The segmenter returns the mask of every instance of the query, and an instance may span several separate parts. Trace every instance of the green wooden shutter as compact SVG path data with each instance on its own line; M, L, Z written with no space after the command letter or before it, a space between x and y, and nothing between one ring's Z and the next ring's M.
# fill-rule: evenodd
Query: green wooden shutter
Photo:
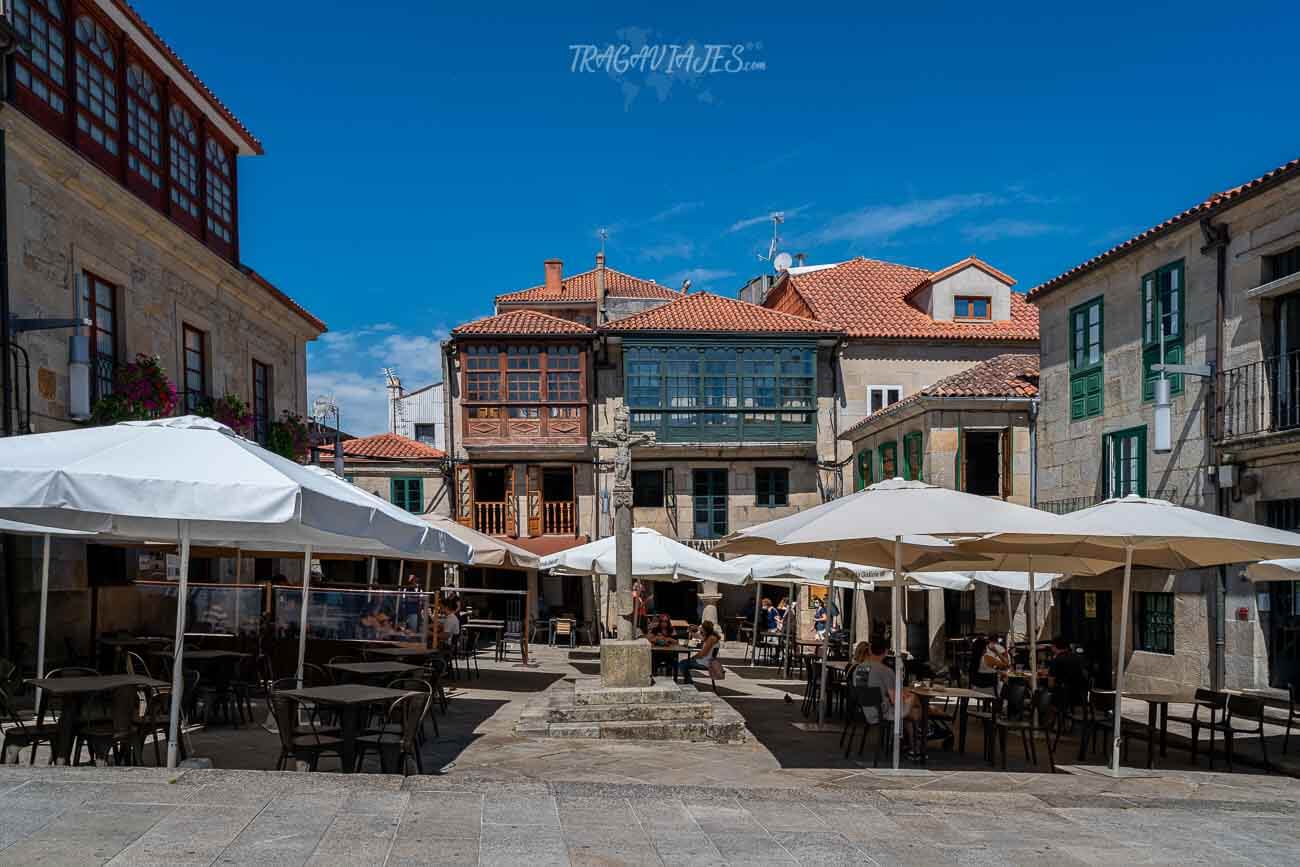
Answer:
M877 447L880 458L882 481L888 480L899 475L899 469L897 459L897 442L886 442Z
M922 433L918 431L906 434L903 439L903 457L904 461L903 476L909 480L921 480L923 467L922 444Z

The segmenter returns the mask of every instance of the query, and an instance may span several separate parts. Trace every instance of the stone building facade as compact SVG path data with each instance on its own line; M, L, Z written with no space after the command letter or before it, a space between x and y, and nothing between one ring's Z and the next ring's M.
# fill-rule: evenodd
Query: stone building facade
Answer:
M1061 512L1083 507L1105 497L1133 493L1170 500L1181 505L1291 529L1300 528L1300 463L1295 446L1293 358L1300 300L1300 160L1216 195L1031 291L1042 325L1042 405L1039 429L1039 504ZM1140 689L1184 689L1218 682L1228 687L1282 685L1300 669L1294 648L1288 652L1283 630L1297 625L1291 585L1256 592L1235 568L1178 573L1134 570L1133 631L1120 637L1118 600L1107 600L1111 654L1128 653L1130 685ZM1172 448L1156 451L1154 395L1163 336L1165 362L1207 369L1170 377ZM1109 597L1117 582L1105 575L1069 586Z
M1037 411L1039 358L1036 354L1005 354L948 376L869 416L840 435L851 445L855 489L892 477L927 481L931 484L1028 506L1033 502L1033 420ZM1016 628L1023 632L1023 595L994 589L993 595L1005 604L976 605L975 594L989 594L989 589L983 585L970 591L934 590L910 592L906 617L909 647L915 655L944 660L946 639L976 632L1003 633ZM861 594L854 605L857 622L888 622L888 594Z
M5 3L6 22L21 37L0 119L2 131L9 303L12 315L24 320L90 320L76 329L89 345L89 358L73 357L70 328L21 329L15 336L4 429L11 434L60 430L85 424L92 402L112 391L115 369L140 354L157 357L180 392L178 412L226 394L238 396L252 409L259 439L283 411L306 415L306 344L325 330L323 323L239 259L237 158L262 153L262 145L123 0ZM130 580L139 566L121 550L57 541L51 571L49 648L54 662L63 657L65 637L77 651L88 651L95 620L93 584ZM3 572L10 596L4 637L6 656L23 647L25 663L35 643L38 548L26 539L6 538ZM233 570L233 561L200 564L215 578ZM73 362L88 361L88 378Z

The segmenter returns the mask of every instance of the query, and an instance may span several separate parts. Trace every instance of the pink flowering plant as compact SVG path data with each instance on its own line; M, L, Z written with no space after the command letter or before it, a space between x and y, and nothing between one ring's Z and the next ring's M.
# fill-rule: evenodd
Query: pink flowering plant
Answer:
M254 420L250 406L237 395L227 394L221 397L206 400L198 407L198 414L215 420L225 425L243 436L250 436L253 430Z
M115 372L113 392L98 399L92 408L92 420L98 424L111 424L128 420L145 420L170 416L176 407L178 394L175 386L167 377L158 357L139 353L132 362L120 365Z

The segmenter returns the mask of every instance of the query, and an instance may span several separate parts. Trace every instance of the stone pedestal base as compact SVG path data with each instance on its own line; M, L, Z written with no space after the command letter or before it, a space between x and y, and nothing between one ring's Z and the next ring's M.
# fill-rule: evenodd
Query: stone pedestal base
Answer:
M645 640L622 641L618 640L607 640L600 643L601 667L601 685L608 688L640 688L649 686L651 682L651 647Z

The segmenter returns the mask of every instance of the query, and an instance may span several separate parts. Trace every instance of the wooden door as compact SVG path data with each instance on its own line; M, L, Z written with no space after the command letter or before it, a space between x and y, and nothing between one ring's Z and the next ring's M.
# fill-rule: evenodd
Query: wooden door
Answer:
M474 522L473 483L471 467L462 465L456 468L456 494L455 513L457 522L472 529Z
M537 465L528 465L526 473L527 525L528 536L534 537L542 535L542 468Z
M506 535L517 538L519 534L518 521L518 500L515 485L515 473L513 465L509 465L504 468L505 482L505 509Z

